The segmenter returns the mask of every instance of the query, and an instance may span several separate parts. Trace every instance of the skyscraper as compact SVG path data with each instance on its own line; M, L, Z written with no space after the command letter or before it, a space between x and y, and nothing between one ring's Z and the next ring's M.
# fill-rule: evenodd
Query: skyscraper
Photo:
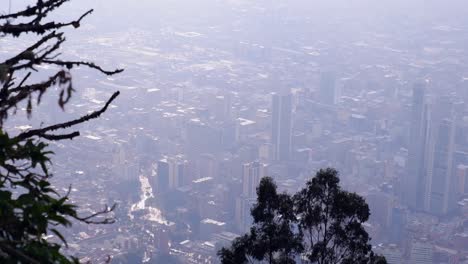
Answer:
M253 220L250 211L254 204L255 204L256 200L255 198L250 198L243 196L236 198L235 209L235 221L238 231L243 232L247 232L252 224Z
M227 121L231 119L232 113L232 99L233 95L231 93L227 92L223 94L225 95L219 95L214 98L214 109L215 117L219 120L223 121L227 120Z
M405 229L407 218L407 211L402 208L398 207L394 207L392 210L391 216L391 220L389 228L387 228L389 240L391 243L400 244L402 243L406 236L406 229Z
M157 172L155 186L153 186L153 189L156 189L158 193L162 192L168 189L169 183L169 176L170 170L168 161L165 159L163 159L157 162Z
M456 195L456 175L453 169L454 136L454 121L448 119L444 119L438 125L434 135L434 144L430 153L432 154L431 161L431 169L428 174L429 179L428 198L428 203L427 205L429 212L438 215L443 215L449 213L453 208L454 210Z
M163 191L168 189L174 189L179 187L185 184L185 179L187 171L187 161L181 157L177 156L178 157L173 157L161 159L157 164L158 171L157 176L157 191Z
M256 198L256 189L261 179L261 178L265 177L267 172L267 165L256 161L257 162L247 163L243 165L243 175L242 182L243 186L242 191L242 195L249 198Z
M271 140L274 147L274 159L278 161L285 161L289 159L291 154L291 144L292 122L292 96L290 92L284 94L274 94L272 100L272 127Z
M332 105L336 104L338 100L339 94L336 83L336 79L335 75L331 72L322 72L320 78L319 97L319 101L324 104L331 105Z
M426 181L426 151L429 123L427 105L425 101L425 87L423 83L418 83L413 87L412 107L410 119L410 127L408 159L406 169L407 174L404 180L403 200L407 206L413 209L422 210L424 209L424 200Z
M250 212L251 207L252 207L256 200L256 189L258 186L261 179L266 176L267 172L267 165L261 162L255 161L256 162L247 163L243 164L242 169L242 193L240 197L236 198L235 220L237 228L241 232L246 232L252 223L252 218Z
M425 164L427 172L426 174L424 204L425 210L436 215L445 215L455 209L457 193L456 184L457 184L454 160L455 140L455 119L453 103L449 96L437 97L431 108L430 121L428 125L427 141L425 149L426 158Z

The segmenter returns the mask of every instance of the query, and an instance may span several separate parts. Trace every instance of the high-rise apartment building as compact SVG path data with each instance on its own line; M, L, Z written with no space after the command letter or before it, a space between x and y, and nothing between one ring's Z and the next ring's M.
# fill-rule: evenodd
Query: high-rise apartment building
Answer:
M159 192L170 189L174 189L180 187L186 183L187 171L187 161L181 157L177 156L178 157L167 157L158 161L157 166L157 173L156 188Z
M247 163L243 165L242 191L242 195L249 198L256 198L256 189L261 179L266 176L267 172L267 165L263 163L255 161L257 162Z
M452 100L447 96L437 97L431 108L430 121L428 124L427 142L425 147L426 159L425 163L426 169L424 205L426 211L436 215L445 215L453 211L456 206L457 191L456 166L454 157L455 149L455 126L454 111Z
M425 86L421 83L417 83L413 89L412 106L410 120L410 132L408 144L408 159L406 169L407 173L404 180L403 200L406 205L412 209L420 210L424 210L424 200L426 187L426 151L428 135L429 117L428 108L425 99Z
M320 76L319 93L319 101L324 104L331 105L333 105L337 103L340 95L339 96L339 91L338 87L336 83L336 78L334 73L330 72L322 72Z
M438 215L444 215L453 210L456 202L456 174L453 168L454 138L455 131L453 120L445 119L440 122L433 136L434 143L430 151L431 155L431 168L428 173L428 183L427 208L429 212Z
M252 207L255 203L256 199L243 196L236 198L235 211L235 221L238 231L243 233L248 231L253 221L250 211Z
M170 167L169 162L165 159L163 159L157 162L157 172L155 182L152 187L159 193L164 191L168 189L169 185L169 181Z
M292 94L288 92L289 93L283 94L274 94L272 100L272 125L271 142L274 147L274 154L275 160L280 161L285 161L290 159L291 151L292 118Z

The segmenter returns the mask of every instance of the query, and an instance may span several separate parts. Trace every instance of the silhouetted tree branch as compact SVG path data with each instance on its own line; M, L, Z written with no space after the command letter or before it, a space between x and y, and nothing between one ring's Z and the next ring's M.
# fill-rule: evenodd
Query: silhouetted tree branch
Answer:
M45 18L71 0L36 0L33 5L11 14L0 14L0 37L11 36L13 41L25 34L37 34L38 40L25 49L13 54L0 64L0 263L12 264L23 263L79 263L76 258L64 255L60 250L63 245L67 246L66 240L55 227L70 227L72 219L87 224L109 224L114 222L111 212L115 209L115 205L105 208L89 215L82 216L78 214L76 205L69 203L70 189L64 196L57 193L48 181L51 175L49 171L52 153L49 149L47 142L74 138L80 135L79 131L68 132L66 130L101 116L120 93L116 90L101 109L66 122L48 125L42 128L34 128L11 136L4 126L5 121L17 112L18 105L25 103L28 117L33 115L33 98L39 106L44 93L54 87L59 89L58 106L63 109L70 101L75 90L72 84L71 70L75 67L85 66L109 76L122 72L122 69L106 70L92 62L60 59L61 46L65 41L64 32L58 32L66 27L78 28L84 18L93 13L92 9L84 13L77 19L65 22L50 21ZM40 70L39 65L49 65L57 71L44 81L29 82L34 73ZM61 243L51 242L43 238L48 234L52 234L59 238Z
M117 91L109 98L104 107L97 111L95 111L90 114L86 115L74 120L54 125L39 129L31 130L24 132L20 134L15 138L18 140L23 140L35 136L42 137L47 136L47 132L63 129L69 128L84 122L97 118L106 111L108 107L112 102L112 101L121 93ZM67 135L71 137L75 137L80 132L75 132ZM64 136L66 135L61 135ZM54 136L57 137L59 136Z
M262 179L257 190L257 202L253 207L251 211L254 221L250 232L236 239L229 248L222 248L218 253L222 264L237 264L248 263L250 259L254 259L256 263L295 263L299 259L304 263L331 264L387 264L385 258L374 254L369 243L370 238L362 225L369 218L369 208L363 198L356 194L341 190L337 171L329 168L318 172L313 178L306 183L306 187L301 190L292 197L287 194L277 194L276 186L272 179L267 177Z

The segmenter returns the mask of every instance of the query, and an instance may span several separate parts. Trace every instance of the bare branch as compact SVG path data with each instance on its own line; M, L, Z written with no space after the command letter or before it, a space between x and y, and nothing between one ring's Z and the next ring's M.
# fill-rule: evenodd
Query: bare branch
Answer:
M49 64L53 64L68 67L66 68L70 69L74 66L86 66L97 70L107 75L112 75L117 74L123 72L123 69L117 69L112 71L108 71L103 69L99 66L91 62L77 61L70 61L50 60L43 60L43 62Z
M82 123L89 121L89 120L97 118L106 111L108 107L112 102L120 93L119 90L112 95L106 103L103 108L90 114L83 116L80 118L71 121L50 126L40 129L29 130L18 135L15 139L20 141L24 139L36 136L42 137L44 135L48 132L68 128L76 125Z
M29 7L29 6L25 9L21 11L18 12L5 15L0 15L0 20L5 19L13 19L21 17L29 17L37 15L38 10L42 9L48 6L50 7L49 10L50 11L55 8L70 0L48 0L50 1L39 2L35 5Z
M22 80L17 87L17 88L21 88L23 85L27 80L30 76L31 74L31 72L28 72L27 74Z
M62 82L66 80L67 76L65 71L61 71L51 77L47 81L40 83L26 86L22 86L8 90L7 93L9 94L14 93L18 93L5 99L0 97L0 117L5 115L8 110L15 106L21 101L28 97L35 92L40 92L39 97L50 87L55 84L59 81Z
M76 131L68 134L55 135L51 134L44 134L39 137L41 137L48 140L52 141L56 141L70 139L70 140L81 135L80 134L78 131Z
M105 215L115 210L115 209L117 205L115 204L110 207L110 208L107 206L103 209L97 212L85 217L74 216L75 219L85 223L88 224L110 224L115 222L115 220L116 219L107 217L102 220L93 220L102 215Z
M36 49L43 45L45 43L54 38L58 40L64 39L63 37L63 33L58 33L54 31L44 36L34 44L27 48L25 50L14 57L9 59L2 63L2 64L12 66L16 64L23 59L24 59L24 54L29 53L27 52L32 52ZM1 28L0 31L1 33Z
M79 27L82 19L93 12L95 10L91 9L85 13L78 19L70 22L64 23L60 23L50 22L43 24L36 23L42 19L42 17L33 23L26 23L14 24L6 23L0 26L0 32L6 34L10 34L17 37L21 34L26 32L30 33L43 34L48 31L60 29L64 27L71 26L75 28Z

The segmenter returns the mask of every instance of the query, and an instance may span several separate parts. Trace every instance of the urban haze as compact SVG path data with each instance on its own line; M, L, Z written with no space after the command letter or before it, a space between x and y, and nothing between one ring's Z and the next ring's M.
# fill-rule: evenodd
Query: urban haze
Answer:
M111 263L219 263L218 250L231 244L234 239L248 232L252 224L250 210L257 198L256 190L261 179L268 176L275 180L279 192L294 194L320 169L331 167L339 171L341 188L364 197L370 209L370 218L363 225L371 238L372 250L392 264L468 263L468 76L468 2L464 0L329 0L177 0L74 0L55 11L50 19L61 21L75 19L92 7L96 10L77 29L65 28L67 39L61 50L65 59L95 62L105 69L123 68L124 72L110 77L83 66L72 70L75 93L63 110L57 106L58 90L50 90L28 119L25 103L4 124L4 130L14 133L72 119L101 108L115 90L122 92L99 119L78 125L82 136L66 141L52 141L52 186L64 195L71 185L70 199L82 214L93 213L108 205L118 204L110 214L117 220L108 226L77 223L61 231L69 245L63 251L85 262L103 263L111 257ZM0 36L0 62L38 40L34 34L18 37ZM0 0L1 13L13 12L37 1ZM46 78L54 69L40 65L35 80Z

